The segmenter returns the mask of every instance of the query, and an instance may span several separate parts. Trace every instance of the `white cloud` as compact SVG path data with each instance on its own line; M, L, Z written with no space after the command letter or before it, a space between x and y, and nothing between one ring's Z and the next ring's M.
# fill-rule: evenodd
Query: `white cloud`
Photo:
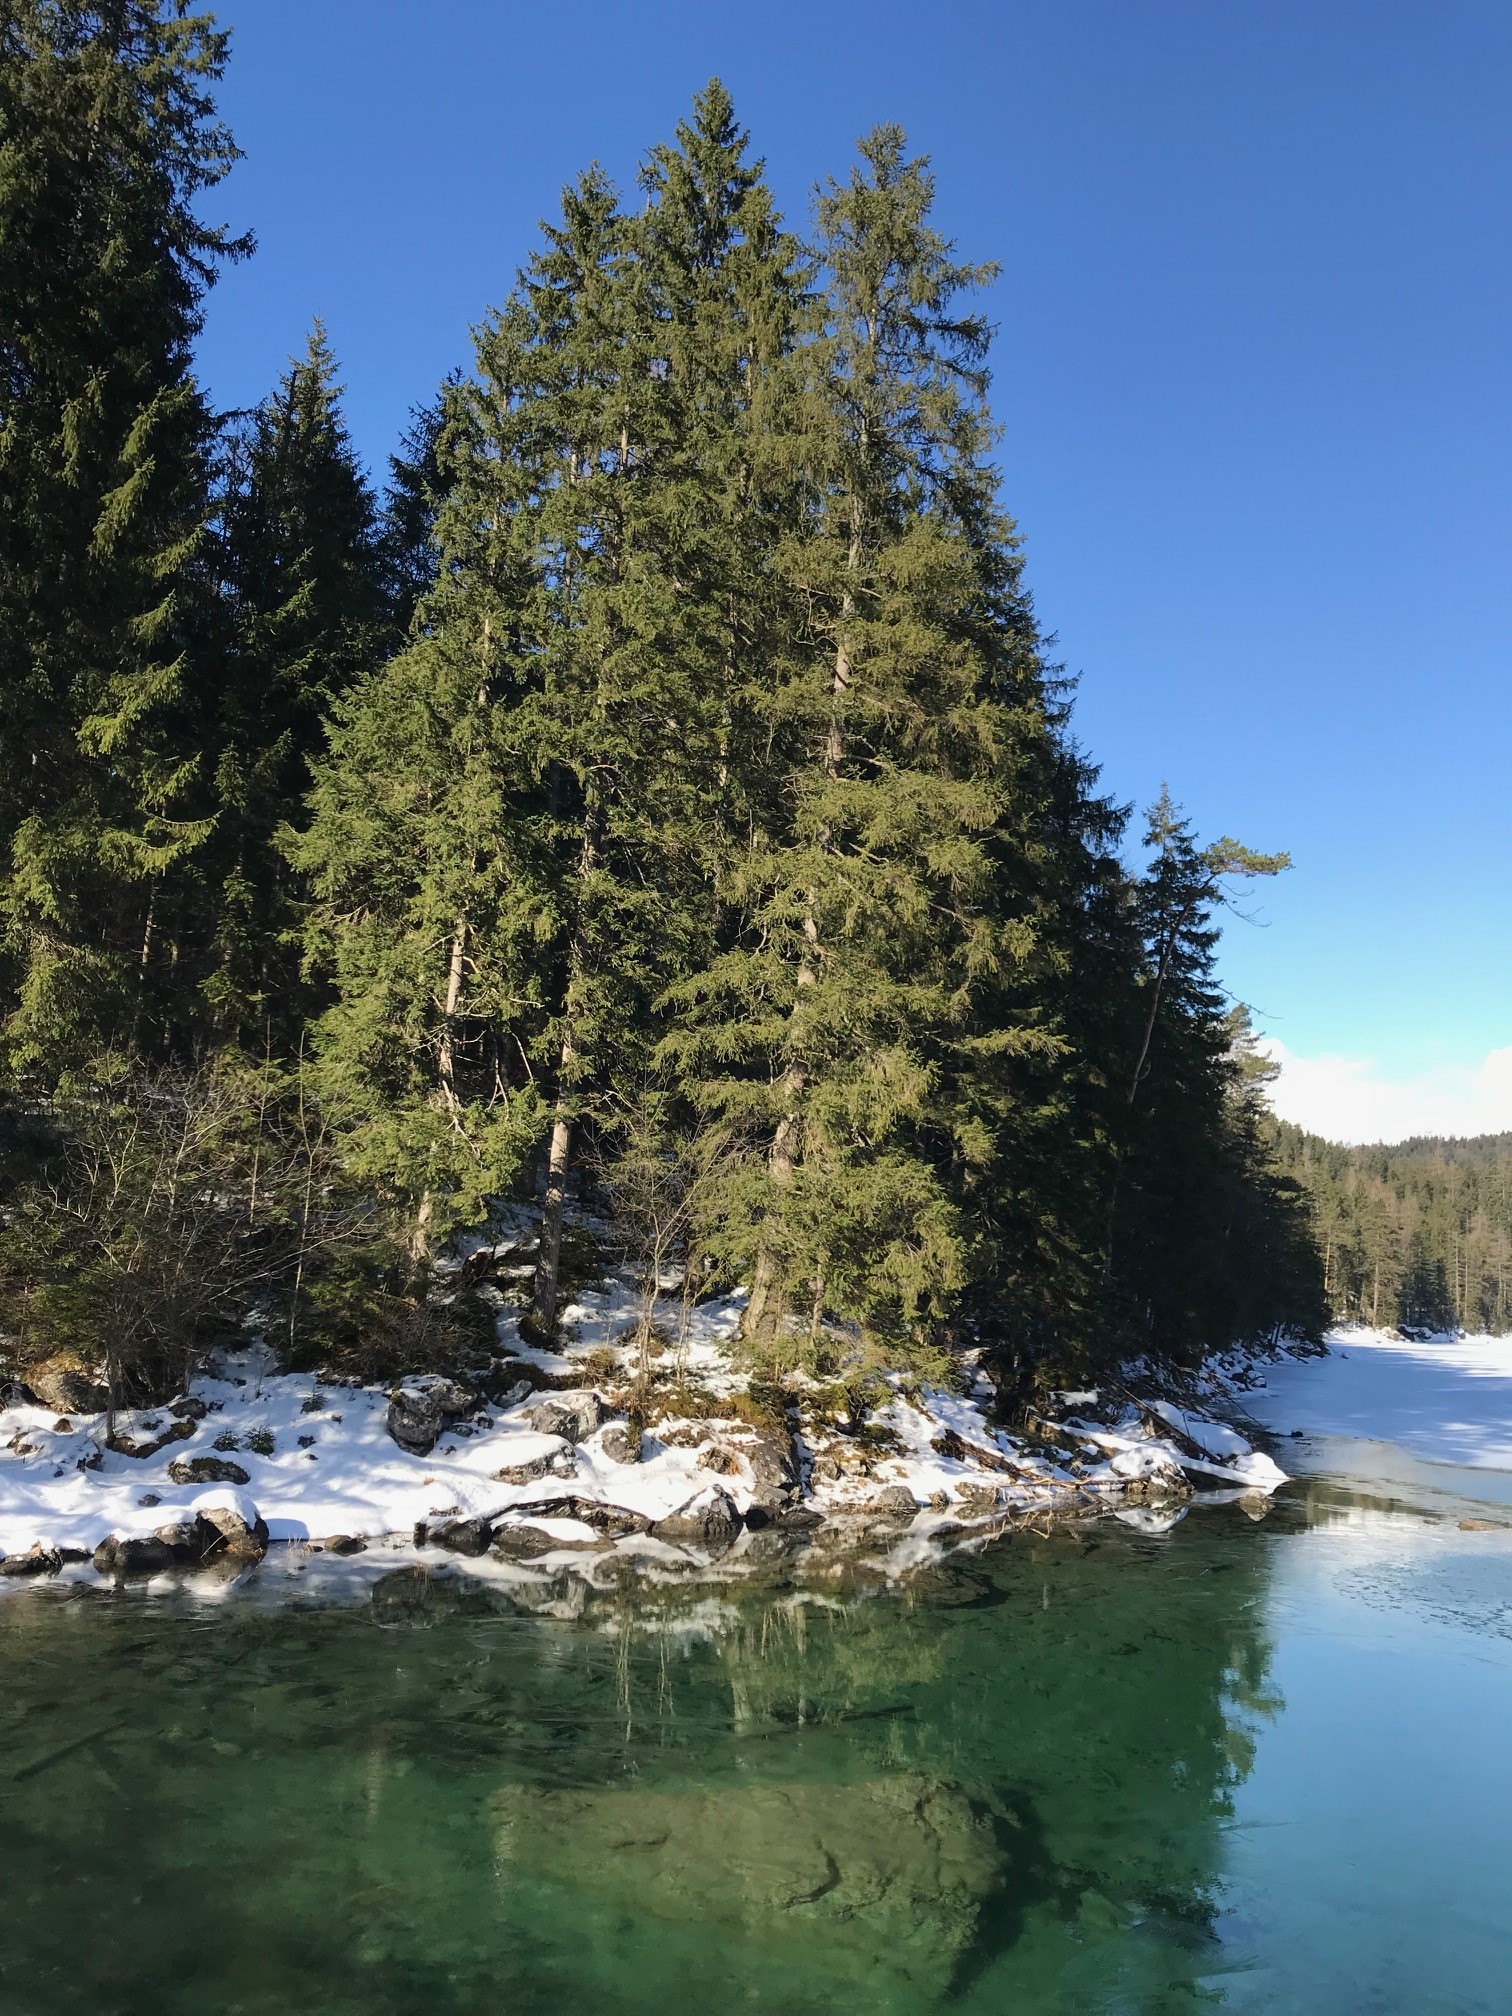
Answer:
M1300 1058L1275 1039L1265 1039L1260 1046L1282 1069L1267 1091L1279 1116L1335 1141L1355 1143L1397 1142L1418 1135L1467 1136L1512 1130L1512 1046L1492 1051L1476 1066L1448 1066L1408 1076L1387 1076L1372 1060L1330 1055Z

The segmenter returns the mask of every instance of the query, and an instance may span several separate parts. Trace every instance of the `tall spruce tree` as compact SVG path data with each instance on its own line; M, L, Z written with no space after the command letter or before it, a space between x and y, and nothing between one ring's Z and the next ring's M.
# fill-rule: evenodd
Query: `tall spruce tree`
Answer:
M249 247L201 221L197 204L236 158L207 93L224 66L227 36L170 0L0 0L0 701L7 719L0 783L6 1041L14 1062L45 1075L108 1040L170 1041L182 1013L173 957L189 863L212 829L214 804L187 668L209 587L204 555L211 422L190 371L190 348L217 264Z
M739 409L740 346L731 336L732 291L721 264L741 234L728 212L744 204L764 224L771 210L740 166L724 100L706 95L683 142L706 140L719 168L665 151L653 159L651 182L666 181L650 219L625 219L602 177L590 174L574 189L482 356L491 382L519 387L512 420L532 495L523 523L544 564L537 652L542 674L514 723L544 782L542 829L554 867L553 910L558 925L541 1068L555 1100L545 1156L545 1195L533 1314L545 1334L556 1322L563 1214L575 1135L614 1084L644 1068L659 994L709 950L712 915L706 870L708 831L728 769L730 598L742 575L728 508L731 414ZM768 285L781 274L780 252L766 266Z
M390 476L383 503L379 540L391 621L400 637L409 633L421 604L435 584L439 562L438 523L446 480L443 468L443 436L448 410L448 396L461 382L461 372L451 373L432 402L413 408L397 451L389 457Z
M1286 854L1262 855L1226 837L1203 848L1165 789L1147 816L1145 837L1150 863L1134 894L1143 948L1119 1082L1125 1118L1110 1202L1105 1263L1113 1300L1109 1313L1122 1346L1190 1358L1233 1331L1226 1318L1224 1276L1239 1265L1235 1236L1237 1202L1253 1202L1257 1163L1242 1071L1246 1037L1232 1022L1216 978L1217 912L1236 883L1277 874L1290 865Z
M485 624L472 631L461 622L444 624L368 674L335 704L328 754L317 764L306 827L283 834L290 859L308 880L307 966L334 997L310 1031L311 1062L325 1109L341 1132L348 1164L393 1202L416 1261L427 1260L437 1239L459 1222L476 1222L493 1196L519 1183L539 1131L538 1106L519 1047L519 1031L539 1012L538 947L546 916L519 806L515 754L502 732L502 690L512 676Z
M682 1015L666 1052L702 1076L701 1101L750 1144L719 1191L707 1236L730 1272L752 1280L745 1334L758 1352L776 1352L791 1321L848 1320L895 1352L925 1347L967 1277L969 1239L951 1166L976 1146L961 1130L953 1073L972 1034L978 992L1005 957L1025 954L1027 926L995 913L993 837L1004 812L1005 767L1014 727L982 638L984 575L975 541L997 529L986 514L985 323L954 304L991 269L963 266L929 222L933 190L926 162L908 159L899 130L883 127L862 142L862 167L820 200L818 249L830 285L825 329L805 347L807 379L798 445L810 503L774 554L789 605L788 644L761 699L769 773L752 795L772 813L730 876L729 895L741 912L732 942L676 992Z
M345 429L333 355L317 321L302 359L294 362L231 450L221 527L227 643L224 674L207 734L215 746L216 833L200 864L207 879L209 939L204 989L215 1027L222 1036L259 1035L275 1021L280 1049L296 1039L297 917L288 861L274 836L309 792L312 761L324 745L324 723L337 700L392 642L376 504Z

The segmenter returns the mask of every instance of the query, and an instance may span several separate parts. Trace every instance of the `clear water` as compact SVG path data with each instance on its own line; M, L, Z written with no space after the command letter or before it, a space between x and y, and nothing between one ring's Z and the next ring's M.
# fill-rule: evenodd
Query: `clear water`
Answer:
M526 1613L498 1592L393 1584L342 1606L36 1590L0 1601L0 2009L4 2016L485 2016L959 2011L1019 2016L1174 2016L1200 2010L1255 2016L1463 2016L1512 2008L1512 1530L1460 1531L1459 1517L1508 1518L1493 1479L1440 1471L1422 1492L1314 1475L1256 1525L1238 1507L1201 1512L1160 1538L1109 1523L1075 1537L1019 1536L883 1595L864 1574L805 1588L775 1569L757 1586L626 1599L559 1588L560 1617Z

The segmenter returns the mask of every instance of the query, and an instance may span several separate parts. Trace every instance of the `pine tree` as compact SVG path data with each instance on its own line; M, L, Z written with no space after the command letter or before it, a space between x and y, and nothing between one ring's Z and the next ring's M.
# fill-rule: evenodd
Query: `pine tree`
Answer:
M224 674L207 734L216 750L217 833L205 855L211 935L204 992L221 1035L258 1035L276 1018L282 1045L291 1040L296 1010L297 917L286 854L275 844L275 834L309 790L312 761L324 745L324 723L335 703L392 641L375 502L345 430L334 358L318 321L301 360L293 362L233 450L220 529L228 639Z
M384 500L379 538L391 622L400 637L409 633L421 604L435 584L439 559L438 523L446 481L443 466L443 436L448 414L448 398L461 383L461 373L451 373L432 402L413 409L397 450L389 459L390 476Z
M344 709L316 795L310 836L294 852L317 880L312 959L333 976L339 1001L320 1023L320 1052L390 1181L418 1199L416 1240L432 1236L442 1216L519 1176L543 1094L551 1103L536 1320L551 1330L573 1133L612 1071L631 1069L651 1002L700 917L697 813L712 781L705 684L707 610L676 561L699 522L668 441L669 379L660 370L646 275L611 187L596 171L576 183L509 301L479 332L476 374L448 394L438 526L439 572L410 649ZM463 1049L493 1073L470 1107L454 1080ZM353 903L375 861L389 884L380 904ZM449 1115L475 1166L438 1140L436 1115ZM425 805L423 834L402 832L416 794ZM375 772L396 782L371 805L367 781Z
M575 1133L619 1075L634 1074L647 1051L656 997L706 949L711 917L704 867L704 833L714 800L728 693L710 670L728 660L727 600L717 592L730 574L709 444L721 430L708 398L709 358L696 375L666 282L668 231L648 257L646 234L624 218L603 178L593 173L576 185L482 357L492 384L520 387L512 424L532 490L524 521L535 550L547 556L537 640L542 674L514 729L537 757L545 787L543 832L555 866L553 1011L540 1054L555 1103L546 1151L544 1207L533 1316L544 1334L555 1326L563 1213Z
M1252 1194L1251 1123L1237 1095L1241 1049L1214 974L1218 930L1214 915L1235 882L1274 875L1290 865L1286 854L1261 855L1226 837L1203 849L1165 789L1147 817L1145 841L1152 860L1135 893L1143 952L1126 1055L1119 1079L1125 1118L1109 1212L1106 1264L1125 1346L1192 1358L1223 1334L1221 1276L1231 1266L1236 1196Z
M730 944L677 992L682 1017L666 1051L703 1076L701 1100L751 1147L721 1191L707 1236L729 1272L752 1279L745 1331L754 1350L773 1353L795 1317L816 1334L828 1319L851 1321L895 1351L924 1346L967 1276L969 1235L949 1171L975 1151L958 1121L957 1078L981 987L1026 936L995 912L993 844L1003 810L1012 710L993 689L992 615L977 539L1001 534L989 504L983 322L953 306L989 269L964 267L928 222L933 189L925 162L907 160L900 132L884 127L862 143L863 168L820 200L818 253L830 281L825 333L805 346L807 382L798 446L810 503L776 550L791 638L761 699L768 773L750 793L770 822L754 828L727 891L741 915Z
M214 806L186 672L209 581L204 561L210 421L190 370L190 347L217 264L249 247L199 220L198 203L236 158L207 93L224 65L227 36L166 0L4 0L0 7L0 700L8 718L0 780L7 1039L13 1062L46 1074L108 1040L162 1040L175 1026L174 913L189 863L212 829Z
M471 633L461 624L445 625L370 672L335 703L328 755L317 763L305 829L284 829L283 846L306 880L311 904L305 936L307 969L334 995L308 1036L315 1079L350 1166L393 1202L414 1258L422 1263L454 1224L476 1222L494 1196L518 1185L539 1132L539 1108L518 1036L541 1013L538 946L546 924L540 872L528 857L512 749L501 732L502 690L510 675L486 627Z

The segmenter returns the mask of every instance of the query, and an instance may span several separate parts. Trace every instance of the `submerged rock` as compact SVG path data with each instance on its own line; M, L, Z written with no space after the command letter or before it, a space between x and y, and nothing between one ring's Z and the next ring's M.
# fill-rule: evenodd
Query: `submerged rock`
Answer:
M380 1577L373 1585L370 1594L371 1606L381 1623L428 1623L433 1615L454 1611L463 1597L460 1582L454 1575L436 1575L423 1564L417 1563Z
M1004 1819L950 1785L909 1774L851 1784L745 1785L708 1790L510 1788L495 1798L497 1854L561 1893L593 1900L653 1949L665 1923L699 1922L711 1940L724 1935L770 1941L797 1970L811 1968L832 1993L841 1981L849 1986L848 2007L892 2006L893 1990L905 1984L922 1997L943 1997L975 1941L980 1917L1011 1874L1003 1843Z

